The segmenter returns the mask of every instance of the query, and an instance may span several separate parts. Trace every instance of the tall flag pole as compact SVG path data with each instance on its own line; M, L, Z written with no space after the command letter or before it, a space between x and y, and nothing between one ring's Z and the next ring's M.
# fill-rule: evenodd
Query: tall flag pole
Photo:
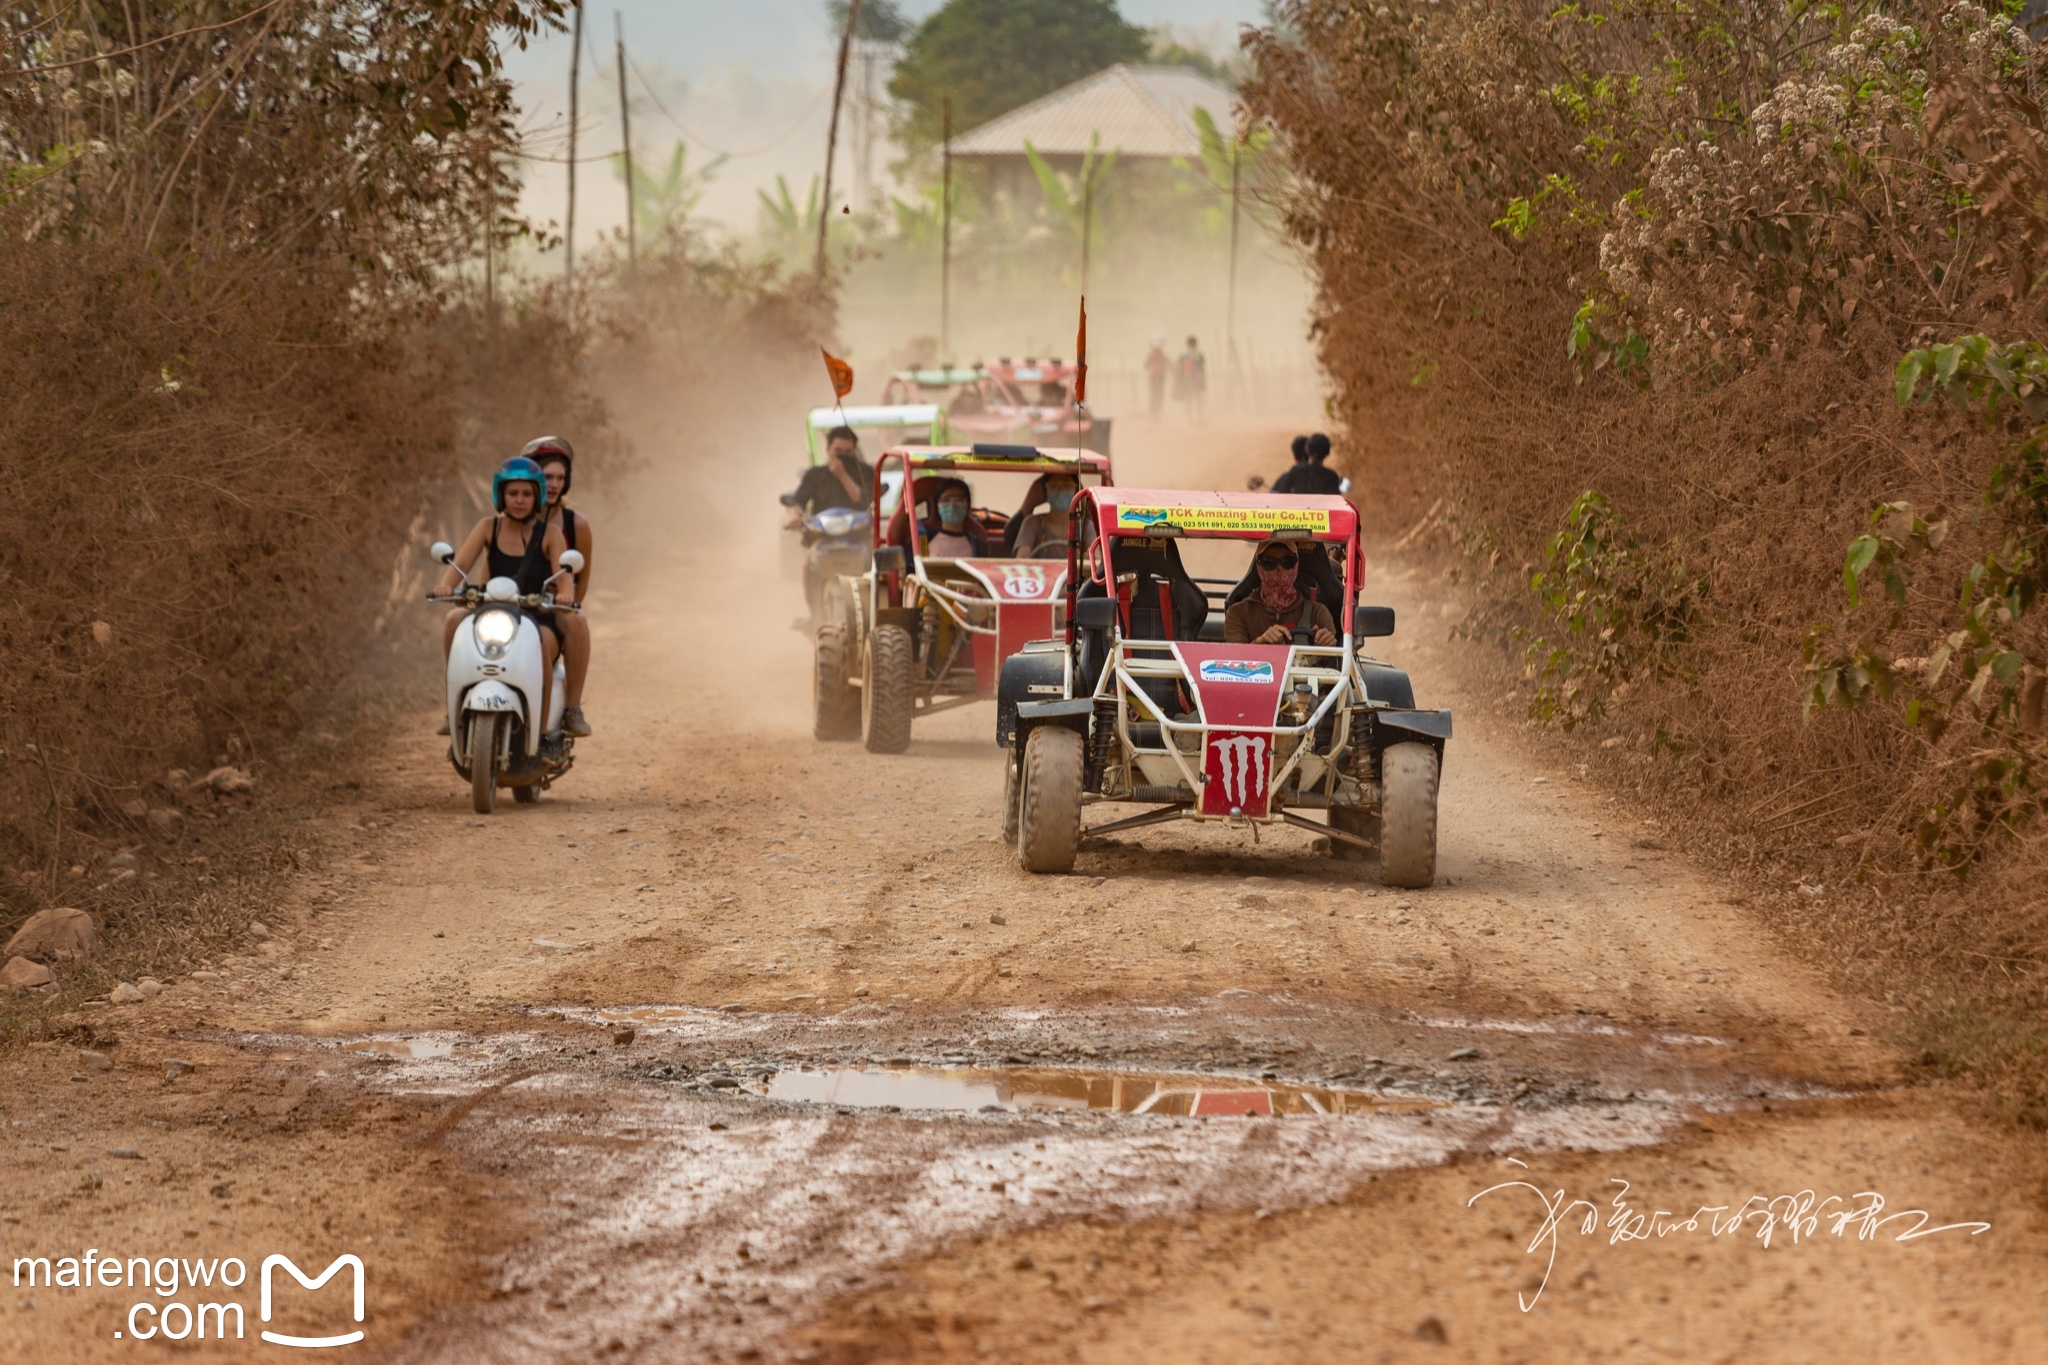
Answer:
M1087 321L1084 293L1080 299L1076 347L1076 372L1074 390L1074 401L1076 420L1076 457L1078 461L1082 444L1081 427L1085 411L1087 364Z

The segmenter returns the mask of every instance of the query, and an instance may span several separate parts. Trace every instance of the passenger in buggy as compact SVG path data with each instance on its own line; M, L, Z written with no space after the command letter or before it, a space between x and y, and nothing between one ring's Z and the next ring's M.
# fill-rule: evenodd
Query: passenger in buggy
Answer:
M989 539L972 514L972 496L968 484L958 479L939 480L932 498L936 518L921 523L921 535L926 541L925 555L934 558L980 558L989 555Z

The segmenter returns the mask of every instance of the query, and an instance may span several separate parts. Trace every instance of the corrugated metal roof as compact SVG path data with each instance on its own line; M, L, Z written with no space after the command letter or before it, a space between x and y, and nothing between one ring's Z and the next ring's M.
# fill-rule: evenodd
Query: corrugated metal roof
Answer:
M953 156L968 158L1023 156L1027 142L1042 155L1079 156L1088 150L1092 136L1099 135L1099 149L1137 158L1195 157L1200 145L1192 110L1205 106L1220 129L1233 127L1235 95L1228 88L1188 68L1118 64L1018 108L952 140Z

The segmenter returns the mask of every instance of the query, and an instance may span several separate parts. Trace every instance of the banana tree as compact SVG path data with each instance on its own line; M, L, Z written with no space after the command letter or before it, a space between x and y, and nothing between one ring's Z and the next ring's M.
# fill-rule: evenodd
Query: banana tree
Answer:
M685 232L689 218L702 199L717 171L728 158L721 155L695 171L688 168L686 144L679 139L674 143L666 165L658 175L637 159L631 165L631 198L637 232L641 241L656 244L666 240L671 232ZM611 159L615 176L623 180L628 172L624 158L616 153Z

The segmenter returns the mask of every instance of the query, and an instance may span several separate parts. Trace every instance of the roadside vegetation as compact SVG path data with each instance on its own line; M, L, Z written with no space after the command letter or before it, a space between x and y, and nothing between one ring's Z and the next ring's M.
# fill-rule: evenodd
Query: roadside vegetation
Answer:
M750 354L810 333L816 298L779 291L761 271L705 258L674 213L626 290L621 263L587 271L578 291L486 278L483 265L536 233L510 211L514 108L502 52L563 18L561 0L478 0L391 7L335 0L138 7L53 2L0 11L0 439L0 936L46 906L82 906L101 920L105 953L58 976L65 1000L106 988L116 971L169 971L248 918L264 878L301 861L300 842L266 805L348 780L367 671L424 642L424 546L450 517L474 515L484 471L542 429L576 429L586 488L625 459L589 377L628 353L682 366L724 347ZM647 186L655 213L691 189L679 160Z
M1960 0L1822 5L1610 0L1571 4L1286 0L1274 27L1251 38L1248 104L1297 173L1286 225L1315 261L1321 350L1366 488L1388 491L1385 512L1484 594L1467 631L1495 642L1532 719L1561 725L1616 780L1655 790L1699 845L1752 874L1762 902L1789 933L1863 989L1911 1009L1903 1029L1928 1067L1981 1080L2010 1117L2048 1126L2047 907L2042 748L2041 350L2048 309L2048 139L2041 116L2045 62L2017 4Z

